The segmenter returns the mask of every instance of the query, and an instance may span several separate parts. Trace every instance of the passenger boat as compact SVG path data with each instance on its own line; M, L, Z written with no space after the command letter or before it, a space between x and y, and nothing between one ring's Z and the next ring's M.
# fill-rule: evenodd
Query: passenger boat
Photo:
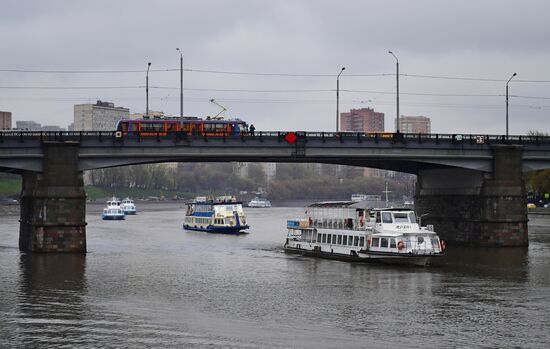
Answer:
M288 220L287 225L288 233L284 248L286 252L326 258L346 260L358 262L371 262L418 265L425 266L431 258L443 256L445 247L444 243L433 230L433 226L421 227L417 222L414 211L406 208L391 208L369 209L361 202L344 201L342 202L322 202L310 205L306 212L309 218Z
M107 201L107 207L103 210L102 215L102 219L105 220L121 220L125 219L125 214L122 208L121 207L121 203L119 199L115 197L114 196L111 200Z
M255 198L251 200L248 204L248 207L261 208L267 208L271 207L271 204L269 200L265 198L255 197Z
M222 196L214 199L203 197L198 197L192 202L187 204L186 216L183 228L187 230L202 231L212 233L238 234L250 227L246 223L246 217L243 210L242 203L238 201L233 197L229 196Z
M137 214L137 210L134 201L127 197L123 200L122 201L121 207L125 214L128 215L133 215Z

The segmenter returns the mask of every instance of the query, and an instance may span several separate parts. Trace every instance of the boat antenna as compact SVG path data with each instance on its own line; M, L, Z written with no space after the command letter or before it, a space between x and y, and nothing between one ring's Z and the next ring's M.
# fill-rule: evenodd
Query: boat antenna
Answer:
M226 111L227 111L227 109L216 101L214 100L216 99L210 99L210 102L218 106L222 109L219 113L214 116L214 118L218 117L218 116Z
M388 190L388 183L386 180L385 185L385 190L383 191L385 194L386 209L388 206L388 195L391 191Z

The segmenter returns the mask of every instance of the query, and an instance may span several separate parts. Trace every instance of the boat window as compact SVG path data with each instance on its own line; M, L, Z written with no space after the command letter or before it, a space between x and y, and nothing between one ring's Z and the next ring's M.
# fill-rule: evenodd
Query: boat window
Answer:
M338 244L342 244L342 235L338 235L337 245Z
M381 240L377 237L373 238L371 243L371 247L379 247L379 240Z
M416 223L417 221L416 222L416 217L414 212L409 212L408 214L409 218L409 222L412 223Z
M409 218L407 213L398 212L394 212L393 216L394 216L395 223L409 223Z
M326 234L322 234L322 243L326 243Z
M359 240L359 246L364 247L364 237L360 237Z
M351 246L353 245L353 236L349 236L348 239L348 245Z
M356 236L354 238L354 246L358 246L359 242L359 238L360 237Z
M396 240L393 238L391 238L390 241L390 248L396 248Z
M381 238L381 242L380 247L387 248L388 246L388 238Z
M385 223L392 223L392 216L391 212L382 212L382 222Z
M341 244L346 245L347 245L347 235L344 235L343 238L343 243Z
M381 223L381 214L380 212L376 212L376 223Z
M336 244L337 239L337 235L332 235L332 244Z
M317 237L317 242L320 243L321 243L322 235L324 234L318 234Z

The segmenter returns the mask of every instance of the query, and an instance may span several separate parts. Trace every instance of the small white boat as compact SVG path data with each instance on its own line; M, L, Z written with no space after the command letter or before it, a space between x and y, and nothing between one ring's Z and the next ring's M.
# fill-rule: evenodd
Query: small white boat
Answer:
M422 227L417 223L416 216L413 210L405 208L395 208L367 209L364 204L350 201L341 202L323 202L310 205L307 209L308 218L303 219L287 220L288 233L284 248L286 252L332 259L338 259L359 262L373 262L399 264L409 264L425 266L431 258L444 255L445 244L433 230L433 226Z
M265 198L255 197L255 198L251 200L248 204L248 207L263 208L267 208L271 207L271 204L269 200Z
M102 215L102 219L105 220L124 220L125 218L125 214L123 210L121 209L113 209L105 208L103 211Z
M123 201L122 199L121 208L123 210L126 215L133 215L137 214L137 209L133 200L127 197Z
M121 206L121 202L118 198L114 197L111 200L107 201L107 207L103 210L102 217L103 220L121 220L125 219L125 215L124 211Z

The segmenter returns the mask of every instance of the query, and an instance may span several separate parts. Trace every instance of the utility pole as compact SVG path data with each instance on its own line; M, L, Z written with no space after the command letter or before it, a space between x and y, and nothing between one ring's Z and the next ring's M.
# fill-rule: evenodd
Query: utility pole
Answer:
M337 81L336 98L336 132L339 132L339 78L342 73L346 68L344 67L342 67L337 77Z
M507 82L506 85L506 138L508 138L509 134L509 110L508 112L509 106L509 95L508 93L509 89L508 85L511 80L518 74L514 73L513 74Z
M400 117L399 106L399 63L398 59L392 51L388 51L388 53L392 55L395 58L396 62L396 80L397 84L396 93L396 132L398 133L400 132L399 115Z
M180 49L176 47L176 49L180 54L180 120L182 128L183 130L183 55Z
M150 67L151 66L151 62L148 62L148 64L146 76L146 118L150 117L149 116L149 80L148 76Z

